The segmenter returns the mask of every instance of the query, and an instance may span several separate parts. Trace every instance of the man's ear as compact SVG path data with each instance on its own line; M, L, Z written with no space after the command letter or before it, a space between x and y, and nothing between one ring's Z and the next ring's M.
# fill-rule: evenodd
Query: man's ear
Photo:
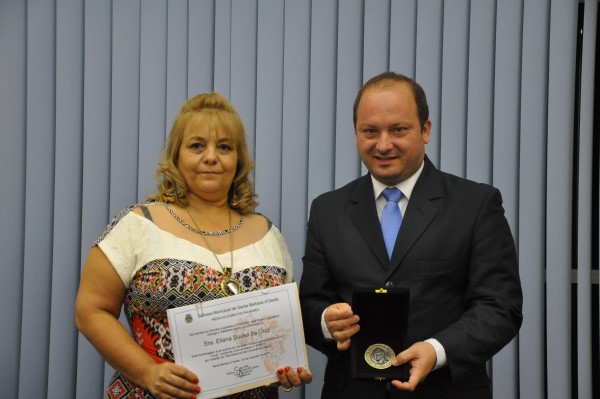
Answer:
M428 144L430 140L431 120L428 119L424 124L422 131L422 136L424 144Z

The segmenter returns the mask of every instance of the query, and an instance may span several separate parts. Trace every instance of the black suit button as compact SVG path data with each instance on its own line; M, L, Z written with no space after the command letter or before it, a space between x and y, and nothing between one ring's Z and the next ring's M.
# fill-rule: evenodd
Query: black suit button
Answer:
M386 281L385 283L385 287L390 288L394 287L394 282L392 281Z

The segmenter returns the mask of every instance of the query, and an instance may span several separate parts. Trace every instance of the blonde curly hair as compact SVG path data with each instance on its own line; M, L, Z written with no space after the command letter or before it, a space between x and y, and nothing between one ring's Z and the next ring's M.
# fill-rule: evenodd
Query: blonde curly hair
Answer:
M177 166L179 158L179 152L185 130L190 122L200 115L208 116L210 120L215 120L230 134L237 151L238 158L235 176L229 191L228 200L231 207L235 209L243 215L251 213L258 204L250 178L253 165L248 149L243 123L239 115L231 103L223 96L216 92L211 92L197 95L187 100L182 106L175 120L159 161L156 174L157 190L155 194L148 196L148 200L176 202L184 206L188 205L187 199L188 187Z

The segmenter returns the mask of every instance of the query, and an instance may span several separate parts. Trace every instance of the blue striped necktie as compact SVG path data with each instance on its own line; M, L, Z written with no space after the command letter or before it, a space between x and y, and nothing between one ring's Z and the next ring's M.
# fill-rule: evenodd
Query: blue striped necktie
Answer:
M391 258L397 235L402 221L402 217L398 203L402 196L402 192L396 187L389 187L384 190L382 194L386 198L387 202L383 210L381 222L381 226L384 239L389 259Z

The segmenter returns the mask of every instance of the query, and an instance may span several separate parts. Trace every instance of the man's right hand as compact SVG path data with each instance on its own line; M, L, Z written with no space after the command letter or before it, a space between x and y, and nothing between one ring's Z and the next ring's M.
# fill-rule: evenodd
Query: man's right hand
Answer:
M359 331L360 327L358 323L360 319L359 316L354 314L349 304L345 303L336 303L327 308L324 314L324 320L327 328L332 337L337 341L337 349L341 351L347 350L350 346L350 338Z

